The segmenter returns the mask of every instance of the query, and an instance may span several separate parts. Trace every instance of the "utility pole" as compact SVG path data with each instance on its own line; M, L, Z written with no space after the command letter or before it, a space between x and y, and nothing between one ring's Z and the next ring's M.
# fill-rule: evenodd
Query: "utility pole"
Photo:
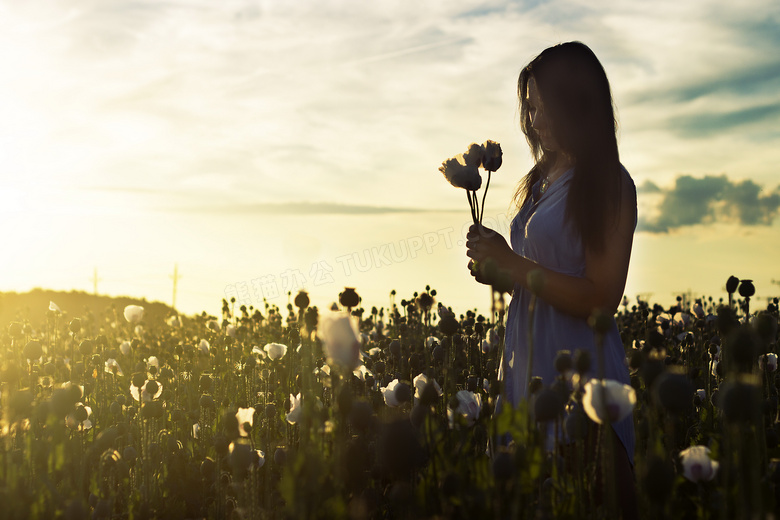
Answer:
M177 285L180 276L178 273L178 264L174 264L174 270L173 275L169 277L173 279L173 291L172 304L172 308L176 308Z
M93 294L96 295L98 294L98 282L101 280L98 278L98 274L97 267L95 267L93 273L93 277L90 279L93 283Z

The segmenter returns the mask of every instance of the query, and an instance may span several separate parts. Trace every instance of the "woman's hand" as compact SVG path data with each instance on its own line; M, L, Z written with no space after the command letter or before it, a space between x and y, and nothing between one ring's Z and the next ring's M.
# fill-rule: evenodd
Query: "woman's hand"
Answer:
M495 262L497 267L501 269L507 269L514 253L503 237L495 231L480 225L472 224L466 236L467 256L476 262L483 262L490 258Z

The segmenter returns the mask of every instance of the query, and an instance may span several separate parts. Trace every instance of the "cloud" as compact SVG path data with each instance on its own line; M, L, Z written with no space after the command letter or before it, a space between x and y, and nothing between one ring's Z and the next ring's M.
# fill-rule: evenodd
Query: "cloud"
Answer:
M362 205L321 202L290 202L284 203L235 204L218 206L205 206L175 208L179 211L188 212L236 214L300 215L372 215L398 213L421 213L432 212L441 213L458 212L462 214L463 210L432 209Z
M662 191L654 182L650 180L646 180L643 184L637 187L637 193L642 194L650 194L661 193Z
M703 111L699 113L674 117L669 119L669 128L679 135L690 137L706 137L738 127L764 122L775 124L780 113L780 101L767 104L753 106L746 108L723 112Z
M678 176L673 187L661 190L652 181L647 181L638 192L653 193L661 196L656 215L650 218L640 217L638 230L654 233L666 233L679 227L718 222L735 222L745 226L771 225L780 208L780 188L768 193L758 184L751 180L731 181L725 175L696 178L689 175Z

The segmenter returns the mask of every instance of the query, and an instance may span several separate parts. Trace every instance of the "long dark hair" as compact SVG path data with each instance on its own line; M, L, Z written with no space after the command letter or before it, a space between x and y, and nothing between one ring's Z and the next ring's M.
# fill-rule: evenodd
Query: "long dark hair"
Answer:
M619 209L622 177L616 138L617 125L609 83L603 67L591 49L581 42L568 42L545 49L522 70L518 79L518 92L522 130L528 141L536 164L520 182L514 198L519 208L530 198L532 185L556 162L558 152L545 151L529 117L529 105L526 95L529 79L534 78L547 117L551 124L553 135L562 150L573 159L574 167L566 207L566 218L581 236L584 247L598 252L603 250L610 224L616 224Z

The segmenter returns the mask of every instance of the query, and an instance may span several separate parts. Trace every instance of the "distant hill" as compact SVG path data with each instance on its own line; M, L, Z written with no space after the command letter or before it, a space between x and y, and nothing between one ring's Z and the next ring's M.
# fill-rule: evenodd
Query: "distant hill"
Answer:
M115 297L91 294L80 291L65 292L40 289L37 288L25 293L5 292L0 292L0 331L4 330L12 322L17 321L21 322L28 321L35 326L45 321L50 301L58 305L65 318L81 317L90 312L97 318L107 314L113 303L121 318L123 309L128 305L141 305L145 308L144 321L153 321L162 320L175 312L172 308L165 304L158 302L149 302L144 299L125 297Z

